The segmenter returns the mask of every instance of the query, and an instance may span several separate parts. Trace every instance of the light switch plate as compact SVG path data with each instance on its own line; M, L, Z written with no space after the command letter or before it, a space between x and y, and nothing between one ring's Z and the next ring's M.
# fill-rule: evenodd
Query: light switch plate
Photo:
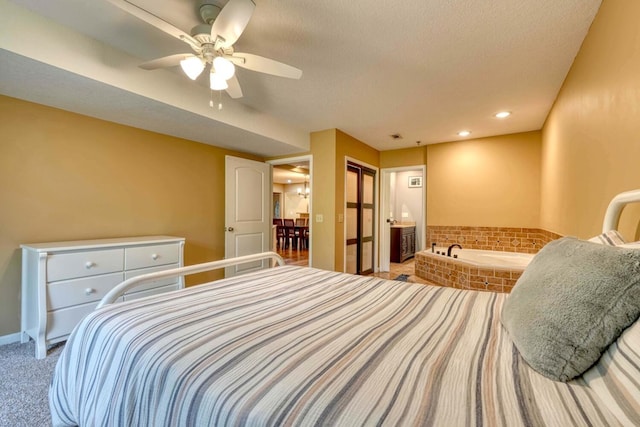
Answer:
M338 214L338 222L341 223L344 221L344 214Z
M323 221L323 215L321 214L316 214L316 222L318 223L322 223Z

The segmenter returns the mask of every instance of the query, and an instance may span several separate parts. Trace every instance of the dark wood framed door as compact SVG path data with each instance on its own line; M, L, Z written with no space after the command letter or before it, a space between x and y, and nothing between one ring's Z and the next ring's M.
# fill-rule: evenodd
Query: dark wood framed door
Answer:
M354 274L367 274L372 273L374 268L375 222L375 171L352 162L348 162L346 174L346 218L347 222L346 233L346 272Z

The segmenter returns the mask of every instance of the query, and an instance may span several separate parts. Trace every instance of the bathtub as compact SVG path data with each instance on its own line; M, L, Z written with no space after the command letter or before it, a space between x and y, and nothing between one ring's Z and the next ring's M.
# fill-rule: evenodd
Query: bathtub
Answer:
M429 250L416 253L415 260L415 275L437 285L457 288L461 289L484 290L500 292L510 292L524 270L535 255L522 253L452 248L451 257L446 256L447 248L436 248L434 253ZM452 257L457 254L457 258Z
M452 256L457 255L455 259L477 266L499 268L506 268L515 267L521 269L526 268L534 255L532 254L509 252L503 252L486 250L453 248L451 252ZM448 248L436 248L434 252L441 252L441 254L446 254Z

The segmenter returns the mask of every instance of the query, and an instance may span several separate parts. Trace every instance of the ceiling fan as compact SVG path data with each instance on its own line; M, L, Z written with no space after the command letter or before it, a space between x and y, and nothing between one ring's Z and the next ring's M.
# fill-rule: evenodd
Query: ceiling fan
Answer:
M259 72L292 79L301 79L302 71L289 65L260 56L248 53L235 52L233 46L247 26L255 8L254 0L229 0L223 7L220 0L200 0L200 16L205 23L195 26L188 34L162 19L127 0L107 0L132 15L189 45L194 52L176 54L152 60L141 64L140 68L151 70L179 65L190 79L195 80L209 64L210 68L210 86L212 90L225 90L233 98L239 98L243 96L241 88L235 73L235 66Z

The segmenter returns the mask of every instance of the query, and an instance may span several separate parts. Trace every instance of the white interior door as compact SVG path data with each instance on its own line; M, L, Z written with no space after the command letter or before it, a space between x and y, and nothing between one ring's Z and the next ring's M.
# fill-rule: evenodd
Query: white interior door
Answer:
M271 234L271 221L270 216L272 187L271 180L271 166L268 164L230 156L225 156L225 258L229 258L263 252L270 250ZM225 268L225 277L269 267L269 260L263 260Z

